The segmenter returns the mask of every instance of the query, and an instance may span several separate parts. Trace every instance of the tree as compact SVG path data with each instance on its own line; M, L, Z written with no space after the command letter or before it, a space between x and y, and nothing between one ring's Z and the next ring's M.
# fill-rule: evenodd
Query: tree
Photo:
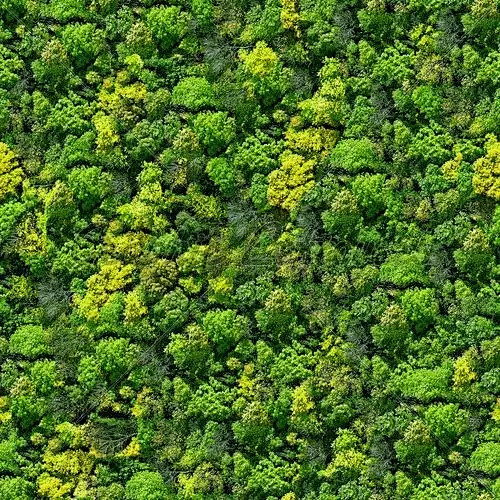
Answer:
M474 175L472 180L475 192L479 194L490 196L496 200L500 200L500 144L492 136L486 146L487 152L485 156L479 159L474 162Z
M487 237L483 231L478 228L473 228L466 237L461 248L454 252L454 256L457 266L461 271L469 274L473 277L478 277L480 273L487 273L492 263L492 255Z
M47 354L49 352L48 335L41 325L26 325L25 326L19 327L12 335L9 340L9 348L12 353L19 354L31 358L36 358L43 354Z
M385 176L381 174L376 174L374 175L362 175L356 176L352 184L352 190L357 199L359 204L366 212L369 217L373 217L381 212L385 207L384 192L383 187L385 179Z
M103 173L99 167L84 167L82 168L75 168L70 171L68 178L68 185L76 199L81 203L82 210L87 211L95 207L110 191L110 184L112 180L112 176L108 173Z
M381 166L381 162L378 156L373 143L367 138L361 139L347 139L339 141L332 151L330 158L330 163L333 168L339 168L350 173L356 173L362 171L378 170Z
M315 164L314 160L305 160L302 156L286 151L281 157L281 164L280 168L270 173L268 177L268 201L271 206L278 206L290 211L296 208L302 197L314 187L313 170Z
M86 24L81 24L67 25L62 31L61 35L62 43L67 52L74 60L76 66L83 67L97 57L99 53L103 50L105 45L103 32L95 27L93 24L88 23Z
M433 368L408 369L402 374L394 377L392 383L395 389L399 391L406 397L415 398L421 401L428 402L440 398L444 398L448 397L450 391L449 387L453 371L452 364L447 361L440 366Z
M428 120L439 120L442 110L442 106L443 106L441 97L437 91L432 87L428 85L424 85L416 88L412 94L412 98L419 111L425 115Z
M180 81L174 88L172 92L172 103L195 111L205 107L211 107L214 102L214 93L211 85L204 77L187 77Z
M470 458L470 464L473 470L476 470L487 474L491 476L498 476L499 472L499 467L500 447L498 443L494 442L485 442L487 443L482 443L475 449Z
M356 199L349 190L344 189L337 194L334 199L329 210L323 212L321 216L324 228L329 233L336 233L340 236L347 236L356 231L361 220L361 216L359 212Z
M197 114L193 121L193 129L202 145L206 148L208 154L213 155L228 146L235 136L235 123L234 118L228 116L227 112L205 112Z
M455 361L453 378L454 386L459 387L466 387L477 379L477 374L475 370L475 366L477 363L478 357L476 348L470 348Z
M0 205L0 246L11 236L15 229L16 224L19 219L22 216L26 209L25 205L21 203L12 201L12 202L5 203Z
M245 336L248 328L248 321L242 316L236 314L236 311L228 309L226 310L210 311L204 316L202 324L207 336L221 351L225 351L234 345Z
M188 325L182 334L173 334L170 342L164 351L171 355L174 359L175 364L179 367L185 369L198 370L202 370L206 368L206 364L210 357L210 351L209 338L203 329L197 325Z
M223 193L230 194L236 188L236 174L234 170L224 158L216 158L209 160L206 167L206 171L211 180L218 186Z
M368 463L365 454L355 449L358 444L358 438L350 431L345 429L341 429L338 436L333 443L334 454L334 458L324 471L321 471L321 476L334 481L338 483L343 484L355 479L366 472Z
M399 350L404 348L405 344L409 337L409 329L404 312L398 304L393 304L386 309L383 314L378 325L374 325L371 329L372 336L376 345L394 350Z
M60 41L56 39L48 42L43 51L40 59L36 60L32 63L32 69L35 77L38 81L56 86L65 83L71 74L71 65L66 48Z
M131 273L135 267L130 264L124 265L120 262L116 260L111 260L101 264L99 272L91 276L87 282L87 293L82 297L74 298L77 304L79 309L84 316L90 320L96 320L99 316L99 309L108 302L114 292L122 289L132 281Z
M212 0L191 0L191 7L193 15L199 25L204 28L208 28L213 18L213 5Z
M410 463L416 469L424 469L430 466L435 452L434 445L429 428L420 420L413 420L404 433L403 438L395 443L395 450L398 457L402 462Z
M112 379L116 379L130 368L134 364L137 353L137 346L130 344L129 340L124 338L116 339L109 338L101 340L96 344L96 360L103 372L109 374Z
M381 281L392 283L398 286L407 286L413 284L426 284L428 280L424 265L425 259L425 254L414 252L410 254L391 254L382 265L380 269L380 276Z
M407 317L416 327L418 332L424 329L429 325L434 323L439 313L439 304L436 298L434 289L428 288L416 289L406 291L402 296L401 300L403 309Z
M21 184L24 176L21 168L20 168L14 152L10 150L7 144L0 142L0 200L7 197L8 195L15 194L19 185Z
M108 116L101 112L99 112L93 117L93 122L97 132L96 145L97 143L97 150L104 151L111 150L109 149L121 139L117 132L117 125L115 120L110 116Z
M243 483L244 490L250 493L261 497L265 496L276 495L281 496L290 491L290 482L297 469L297 464L291 464L279 457L275 453L271 453L269 457L261 460L254 468L251 467L243 474L244 461L244 457L235 459L235 474L238 480Z
M459 408L459 404L441 404L430 406L425 413L425 421L429 427L432 435L437 441L439 446L449 446L464 432L468 429L468 415L466 411Z
M240 56L246 71L252 75L259 78L264 78L272 75L278 64L278 55L264 42L258 42L253 50L248 53L242 52Z
M152 31L141 20L132 25L129 29L125 39L125 43L118 45L117 50L125 57L135 54L143 59L147 59L154 55L156 50L153 38Z
M28 500L32 498L33 492L33 488L32 484L28 481L22 478L18 477L8 477L0 479L0 500L7 500L11 499L16 500Z
M135 473L127 482L125 489L125 498L132 500L138 498L143 498L146 500L162 500L168 493L168 488L162 476L157 472L143 471Z
M167 51L173 47L185 35L187 28L188 16L177 6L166 7L162 6L149 9L146 20L146 23L159 46L162 50Z
M345 85L341 79L337 77L324 81L311 98L299 102L298 106L301 112L301 116L308 122L317 125L335 126L343 122L347 110L347 106L345 98Z
M250 98L256 96L261 98L264 104L269 104L274 102L286 91L289 86L288 77L292 74L283 67L276 52L263 41L258 41L255 46L250 52L242 49L239 53L239 57L242 62L244 76L248 78L244 85Z
M284 147L281 141L277 141L270 136L257 129L255 136L248 136L236 150L233 155L233 164L235 168L247 174L259 173L263 175L267 175L278 166L278 157Z
M59 181L57 181L54 186L45 198L45 210L44 214L47 233L53 236L66 230L71 222L72 218L76 214L76 209L72 193L66 184Z

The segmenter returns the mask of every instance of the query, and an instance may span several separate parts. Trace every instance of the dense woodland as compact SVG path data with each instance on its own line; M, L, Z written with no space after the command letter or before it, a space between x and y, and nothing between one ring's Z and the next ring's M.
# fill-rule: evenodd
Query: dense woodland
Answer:
M499 266L496 259L500 241L500 5L491 0L0 0L0 500L43 498L122 500L204 499L359 500L492 500L500 498L500 407Z

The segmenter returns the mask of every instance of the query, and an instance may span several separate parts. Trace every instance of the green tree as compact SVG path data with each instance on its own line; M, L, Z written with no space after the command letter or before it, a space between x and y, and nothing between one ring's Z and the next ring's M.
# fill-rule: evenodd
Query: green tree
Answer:
M228 116L227 112L206 112L197 114L193 121L193 129L202 145L206 148L209 155L214 155L229 145L236 135L234 118Z
M28 500L33 497L33 488L32 484L28 481L20 477L8 477L0 479L0 500L7 500L11 499L18 500Z
M491 476L498 476L500 469L499 465L500 451L500 447L498 443L494 442L485 442L487 443L482 443L475 449L470 458L471 469L485 473Z
M383 314L378 325L374 325L371 329L372 336L374 341L377 346L388 348L394 350L403 349L409 337L409 329L404 312L398 304L393 304L386 309Z
M23 171L19 166L13 151L9 149L7 144L0 142L0 200L11 194L15 194L19 185L20 185L23 179Z
M333 201L329 210L323 212L321 216L325 230L329 233L336 233L342 236L346 236L352 233L358 228L361 218L357 204L357 200L349 190L345 189L337 194Z
M86 24L73 24L68 25L62 30L61 35L62 44L67 52L73 59L77 67L82 67L94 60L105 47L105 42L104 33L100 30L96 28L93 24L88 23Z
M162 6L149 9L146 20L146 23L159 46L163 50L167 51L173 47L185 35L187 28L188 16L177 6L166 7Z
M433 405L428 408L425 413L425 421L429 427L432 435L437 441L439 445L446 446L450 445L464 432L468 429L468 415L466 411L459 408L458 404L441 404L439 405Z
M350 173L357 173L361 171L370 171L377 170L381 167L381 163L374 145L368 138L361 139L347 139L339 141L332 151L329 161L332 167L344 170Z
M236 185L237 175L235 171L224 158L216 158L209 160L206 167L206 171L211 180L218 186L223 193L228 194L235 190Z
M382 265L380 269L380 276L381 281L388 282L398 286L404 287L413 284L426 284L428 280L424 265L425 263L425 254L414 252L410 254L391 254Z
M215 96L211 85L204 77L188 77L181 80L174 88L172 92L172 103L196 111L202 108L213 106Z
M415 289L406 291L402 296L401 299L403 309L408 319L414 324L418 331L422 330L435 322L439 313L439 303L436 298L434 289L428 288L423 289Z
M9 340L9 348L12 353L19 354L31 358L36 358L43 354L47 354L49 351L48 335L41 325L26 325L25 326L19 327L12 335Z
M162 476L157 472L142 471L136 473L127 481L125 489L125 498L130 499L143 498L146 500L159 500L164 498L168 493L168 488Z
M244 337L248 329L248 321L242 316L236 314L236 311L228 309L228 310L209 311L203 318L202 324L208 338L217 345L217 348L224 351L233 346Z

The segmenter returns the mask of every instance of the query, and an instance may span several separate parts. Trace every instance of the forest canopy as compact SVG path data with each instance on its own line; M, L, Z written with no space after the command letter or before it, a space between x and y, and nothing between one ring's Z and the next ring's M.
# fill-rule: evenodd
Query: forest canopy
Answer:
M492 500L500 498L500 291L498 255L500 237L500 5L493 0L0 0L0 500L56 499L145 500L181 499L358 500Z

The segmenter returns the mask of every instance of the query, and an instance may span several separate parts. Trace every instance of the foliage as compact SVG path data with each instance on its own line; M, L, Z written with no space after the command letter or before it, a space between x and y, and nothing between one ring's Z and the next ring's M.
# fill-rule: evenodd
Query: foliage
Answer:
M125 498L130 499L143 498L147 500L159 500L164 498L167 493L166 485L161 475L157 472L150 472L144 471L135 473L126 484L125 493Z
M491 138L487 147L487 152L485 156L475 161L473 166L475 173L472 181L476 193L483 194L491 197L498 201L500 197L500 144Z
M206 147L207 151L210 155L214 155L229 144L233 139L235 135L235 128L234 119L230 117L225 112L208 112L204 113L199 113L193 121L193 129L202 145Z
M363 171L377 170L380 164L374 145L368 138L361 139L346 139L342 140L334 147L330 156L330 163L333 168L339 168L345 170L350 173L355 173Z
M195 111L201 108L213 105L214 97L214 93L210 84L205 78L199 77L187 77L180 81L174 88L172 92L172 103L182 106Z
M380 269L380 279L385 282L389 282L399 286L407 286L413 284L425 284L427 281L424 265L425 258L424 254L418 253L410 254L396 254L390 255L388 259L383 263Z
M499 466L500 374L498 251L500 240L500 102L499 9L494 0L182 0L0 0L0 500L40 498L115 499L425 500L429 499L492 500L500 497Z
M18 163L13 152L8 148L7 144L0 142L0 199L4 199L7 195L16 193L16 189L23 180L23 173L21 168L19 168Z
M288 210L293 210L297 206L301 199L307 192L311 190L314 184L313 177L314 160L306 160L300 155L290 152L286 152L282 155L280 168L274 171L269 174L268 199L270 205L281 207Z

